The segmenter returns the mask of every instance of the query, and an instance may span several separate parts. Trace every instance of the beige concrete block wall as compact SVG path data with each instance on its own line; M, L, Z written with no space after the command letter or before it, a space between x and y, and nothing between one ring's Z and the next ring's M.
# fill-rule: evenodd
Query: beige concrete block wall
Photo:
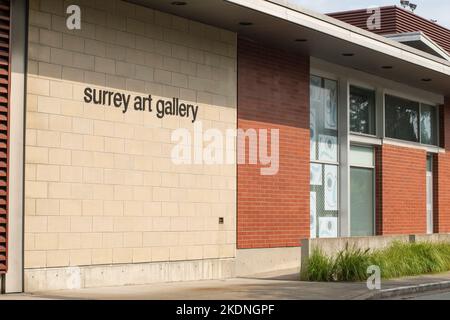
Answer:
M83 103L84 89L90 87L135 95L154 95L154 99L178 97L199 106L199 118L205 128L236 129L236 38L233 33L116 0L93 1L30 0L28 95L26 121L25 268L29 269L227 258L235 257L236 169L234 165L209 165L177 166L171 162L170 153L174 145L171 141L172 130L181 127L193 130L192 121L177 117L158 119L155 114L130 110L124 115L119 109ZM71 4L80 4L82 11L82 30L69 31L66 27L66 7ZM224 225L219 225L219 217L225 217Z

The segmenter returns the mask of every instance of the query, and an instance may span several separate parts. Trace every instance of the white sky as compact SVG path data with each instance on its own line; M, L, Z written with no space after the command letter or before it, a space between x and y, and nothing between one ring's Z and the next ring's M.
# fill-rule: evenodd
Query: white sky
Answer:
M322 13L326 13L338 11L367 8L373 6L400 5L400 0L290 0L302 6ZM415 13L425 18L438 20L438 23L450 29L450 0L412 0L411 2L419 5Z

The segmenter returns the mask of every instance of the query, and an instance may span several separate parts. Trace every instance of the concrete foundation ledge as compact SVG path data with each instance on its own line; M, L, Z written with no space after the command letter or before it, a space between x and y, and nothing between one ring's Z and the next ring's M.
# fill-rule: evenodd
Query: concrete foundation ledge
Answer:
M301 251L300 247L290 247L286 248L251 249L239 249L236 253L236 275L241 277L282 270L296 269L300 272L301 255Z
M403 242L407 243L416 242L429 242L433 243L442 242L450 242L450 234L439 234L427 235L419 234L413 235L397 235L381 236L361 237L339 238L306 239L302 240L302 252L306 253L306 251L312 252L316 248L321 249L324 254L333 255L342 250L347 246L362 249L370 249L374 250L379 249L383 249L395 242Z
M56 290L64 290L113 286L142 285L155 283L187 281L208 280L231 278L235 276L235 259L212 259L208 260L202 260L132 264L71 267L60 268L28 269L25 270L25 292L29 293L34 292Z
M340 238L307 239L301 241L304 246L301 248L304 249L309 246L310 254L315 249L321 249L324 254L331 255L336 255L339 251L344 250L347 246L351 248L370 249L374 250L379 249L383 249L387 247L393 243L397 241L406 243L410 241L411 236L407 235L396 235L392 236L384 236L362 237Z

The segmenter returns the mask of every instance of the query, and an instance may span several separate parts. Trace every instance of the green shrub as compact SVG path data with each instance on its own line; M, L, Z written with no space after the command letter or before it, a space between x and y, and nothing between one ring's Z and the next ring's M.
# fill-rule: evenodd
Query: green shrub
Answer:
M333 281L333 259L328 257L324 255L322 251L316 248L312 253L308 261L308 264L305 270L303 270L301 277L303 280L310 281L326 282Z
M373 259L373 263L380 266L383 278L393 278L405 276L410 276L423 274L444 272L450 270L450 244L440 243L436 244L428 243L416 243L410 244L397 242L386 249L380 251L373 254L376 259Z
M363 281L368 278L367 269L370 265L375 265L380 267L382 278L387 279L433 273L438 273L445 272L450 270L450 243L406 243L396 242L387 248L373 251L351 248L347 245L345 249L337 253L336 257L329 257L325 255L319 250L315 250L311 256L308 264L302 274L302 279L313 281Z
M349 248L347 243L346 249L339 252L334 262L335 278L341 281L361 281L367 279L367 275L366 270L371 265L370 258L369 249L365 250L354 248Z

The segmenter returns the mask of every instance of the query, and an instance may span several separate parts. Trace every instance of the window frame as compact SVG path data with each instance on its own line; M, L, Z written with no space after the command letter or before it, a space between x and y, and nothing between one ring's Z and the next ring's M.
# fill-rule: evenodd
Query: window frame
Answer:
M341 168L341 151L339 147L340 141L339 142L340 132L342 127L339 121L339 111L342 107L340 101L341 94L340 91L340 86L341 80L337 77L332 74L318 70L314 71L311 70L309 77L309 90L311 87L311 79L314 77L321 78L321 88L323 89L326 80L336 82L336 97L337 119L336 128L337 136L336 134L337 142L337 162L317 159L309 159L309 171L312 164L319 164L323 166L335 166L337 169L337 220L337 237L340 238L341 236L341 214L342 210L341 203ZM318 235L318 224L317 222L315 233L315 238L319 238ZM318 218L316 213L316 220ZM311 105L308 107L311 108ZM310 187L311 190L311 184Z
M383 139L390 141L397 142L412 146L419 146L429 148L440 148L440 121L439 106L432 102L421 99L417 99L416 97L410 96L397 92L390 90L384 90L383 95ZM405 140L397 138L389 137L386 134L386 123L387 119L386 114L386 107L387 109L386 98L388 96L392 96L392 97L410 101L419 104L418 128L418 132L419 142ZM430 144L422 143L421 130L421 126L422 106L425 105L434 108L436 113L436 121L435 125L436 139L436 144Z
M364 83L353 80L350 80L347 82L348 86L348 103L347 107L348 109L348 113L349 135L353 135L358 136L372 138L377 138L379 134L378 125L378 120L379 121L377 113L377 88L373 86L368 85ZM374 130L374 134L368 134L360 132L355 132L351 130L350 112L350 108L351 90L352 87L369 91L373 91L374 95Z
M337 126L336 132L337 130L337 137L336 135L338 145L337 150L337 162L331 161L316 159L314 159L314 160L310 158L310 163L321 164L331 165L335 165L339 166L341 162L341 154L339 146L339 134L341 125L340 125L339 121L339 117L338 115L336 127ZM337 93L337 114L339 114L339 107L340 109L339 100L339 80L336 78L329 75L322 74L321 72L311 72L310 75L310 81L312 77L314 77L321 78L322 82L322 86L324 84L325 80L332 81L336 82ZM311 106L308 107L311 108Z
M310 65L310 75L338 81L338 118L339 141L338 156L339 162L329 164L339 165L338 176L339 181L338 200L339 207L338 226L338 237L349 237L351 232L350 218L351 219L349 194L350 194L350 166L348 157L350 153L350 145L372 147L376 150L385 145L396 146L424 151L434 155L444 151L440 145L441 141L439 134L440 130L441 107L444 103L444 95L420 89L415 89L410 86L377 76L312 57ZM385 94L388 94L436 107L437 115L438 145L434 146L393 139L385 137ZM349 101L350 85L376 91L375 117L376 121L376 136L350 132ZM377 204L375 200L374 208L375 214L374 234L377 235L376 220ZM375 163L375 177L379 170ZM316 162L310 160L310 164Z
M376 196L377 191L376 186L377 188L377 178L378 170L376 163L376 145L360 143L356 142L351 142L349 149L349 169L350 169L349 173L351 176L351 168L357 168L371 170L373 171L373 218L373 236L377 236L377 215L376 217L377 209L377 200ZM374 160L372 166L355 165L350 158L351 152L352 147L360 147L370 149L372 149ZM350 203L349 214L350 220L352 216L351 209L351 177L349 183L349 193ZM354 237L351 233L351 226L350 229L350 237Z

